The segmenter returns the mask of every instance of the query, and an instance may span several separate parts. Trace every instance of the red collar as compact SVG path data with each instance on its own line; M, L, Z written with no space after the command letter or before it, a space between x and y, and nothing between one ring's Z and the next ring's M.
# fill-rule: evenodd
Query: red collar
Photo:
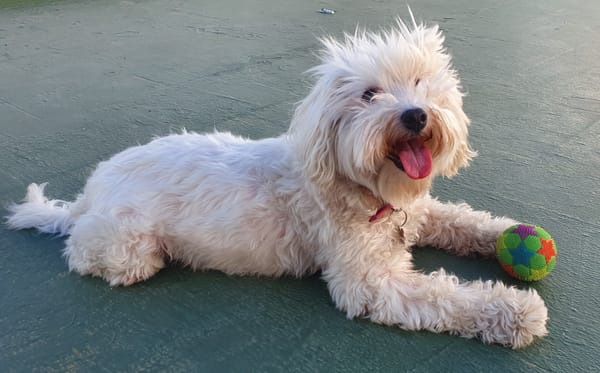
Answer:
M391 204L387 203L386 203L376 211L376 213L369 218L369 222L372 223L390 215L391 215L395 210Z
M386 217L388 217L392 214L396 212L402 212L404 215L404 222L399 226L401 227L405 225L407 221L408 217L406 212L402 209L398 209L394 208L391 204L387 203L386 203L376 211L376 213L369 218L369 222L372 223L376 222Z

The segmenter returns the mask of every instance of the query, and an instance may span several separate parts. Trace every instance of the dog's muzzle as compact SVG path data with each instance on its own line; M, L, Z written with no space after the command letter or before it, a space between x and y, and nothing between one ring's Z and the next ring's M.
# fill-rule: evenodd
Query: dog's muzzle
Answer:
M392 154L387 155L397 168L406 173L408 177L415 180L422 179L429 176L432 170L432 157L429 149L424 145L425 141L421 135L424 129L427 125L428 119L427 113L422 108L413 108L403 111L399 116L399 124L408 131L410 135L401 139L401 140L393 146Z

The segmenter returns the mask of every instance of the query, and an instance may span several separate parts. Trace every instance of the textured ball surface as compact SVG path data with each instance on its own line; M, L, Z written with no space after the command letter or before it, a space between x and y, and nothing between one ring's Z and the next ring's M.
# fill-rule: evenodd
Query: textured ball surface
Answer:
M543 228L533 225L519 224L506 229L496 242L496 255L501 265L512 277L526 281L536 281L541 279L548 275L552 270L556 263L557 249L554 241L548 233Z

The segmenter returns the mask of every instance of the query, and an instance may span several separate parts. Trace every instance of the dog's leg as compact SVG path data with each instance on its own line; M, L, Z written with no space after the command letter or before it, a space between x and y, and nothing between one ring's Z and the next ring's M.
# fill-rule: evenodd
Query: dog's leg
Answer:
M136 232L128 229L126 224L122 224L118 221L103 216L88 214L80 217L72 228L71 235L67 241L64 254L68 261L70 270L75 271L83 275L91 275L104 278L112 286L122 285L127 286L148 279L164 266L164 262L159 239L155 235Z
M536 336L547 335L546 327L547 311L543 301L534 290L524 291L498 283L476 281L468 283L460 283L456 277L440 272L428 276L421 274L413 274L409 276L394 276L382 282L375 296L370 316L373 321L386 324L397 324L402 328L411 330L424 329L436 332L447 332L469 338L476 337L487 343L497 343L515 348L523 347L531 343Z
M518 223L512 219L501 217L493 217L490 213L483 211L476 211L466 204L460 204L442 203L434 199L422 200L423 208L426 212L417 243L418 246L431 246L449 251L458 255L480 254L486 256L495 255L495 242L505 229Z
M345 311L349 317L366 316L375 322L390 325L395 325L408 330L418 330L423 329L435 332L446 332L470 338L478 338L487 343L497 343L515 348L523 347L531 343L534 338L547 334L546 328L547 310L543 301L534 290L519 290L513 287L508 287L499 282L494 283L490 281L460 282L457 277L446 274L442 271L428 275L418 273L406 268L406 257L394 255L383 260L373 261L377 254L370 253L370 255L361 256L351 263L346 262L337 267L331 267L323 272L331 293L338 307Z

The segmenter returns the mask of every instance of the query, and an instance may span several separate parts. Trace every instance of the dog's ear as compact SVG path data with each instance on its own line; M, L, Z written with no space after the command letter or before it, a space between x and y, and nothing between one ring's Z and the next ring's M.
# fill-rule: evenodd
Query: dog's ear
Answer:
M469 119L462 109L462 101L459 97L457 102L453 102L444 110L433 111L440 129L433 132L435 139L434 143L440 146L432 148L432 153L437 159L440 174L446 177L452 177L456 175L460 168L467 167L472 159L477 156L477 152L471 149L468 139L468 128L470 123Z
M471 149L467 141L462 141L458 144L453 161L445 171L442 175L450 178L456 175L460 168L467 167L472 159L477 156L477 152Z
M293 147L302 163L303 171L310 180L322 187L332 184L337 173L336 152L336 137L338 122L326 108L328 97L322 97L327 90L315 87L312 91L300 104L295 111L288 134Z

